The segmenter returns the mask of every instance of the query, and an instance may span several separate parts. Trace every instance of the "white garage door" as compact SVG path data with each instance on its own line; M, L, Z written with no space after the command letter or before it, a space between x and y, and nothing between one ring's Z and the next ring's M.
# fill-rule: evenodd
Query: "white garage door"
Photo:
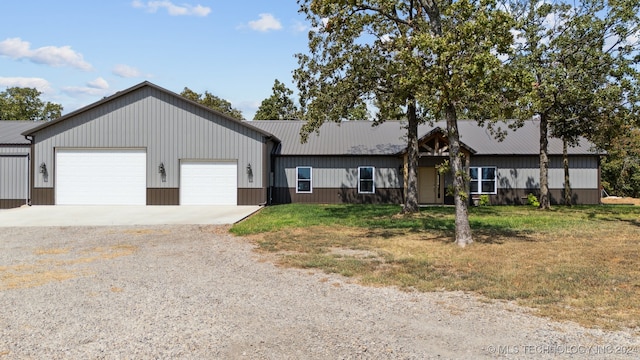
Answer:
M55 176L56 176L55 189L56 204L63 205L146 205L146 150L134 149L58 149L56 153Z
M237 205L237 164L233 162L214 162L192 161L182 161L180 168L180 205Z

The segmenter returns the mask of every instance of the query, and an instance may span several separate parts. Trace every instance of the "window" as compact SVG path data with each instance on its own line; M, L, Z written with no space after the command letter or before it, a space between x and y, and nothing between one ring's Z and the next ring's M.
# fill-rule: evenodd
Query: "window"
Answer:
M473 194L493 194L497 193L497 183L496 179L497 173L496 167L470 167L470 192Z
M375 193L375 189L374 178L375 168L370 166L364 166L358 168L358 193L370 194Z
M312 167L296 167L296 193L312 193Z

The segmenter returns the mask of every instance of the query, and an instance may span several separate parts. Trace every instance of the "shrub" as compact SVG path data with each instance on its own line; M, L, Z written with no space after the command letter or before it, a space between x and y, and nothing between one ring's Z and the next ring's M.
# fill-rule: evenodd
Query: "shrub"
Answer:
M534 194L530 193L527 195L527 199L528 205L531 205L535 207L539 207L540 205L540 203L538 199Z
M485 194L481 195L480 194L479 201L479 205L482 206L486 206L490 205L489 195Z

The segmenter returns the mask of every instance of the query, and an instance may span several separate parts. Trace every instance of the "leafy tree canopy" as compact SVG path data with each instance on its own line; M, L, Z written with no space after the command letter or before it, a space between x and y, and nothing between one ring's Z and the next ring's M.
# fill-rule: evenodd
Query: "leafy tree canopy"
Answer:
M0 120L42 120L49 121L60 117L63 109L62 105L49 102L45 102L39 98L42 93L35 88L11 87L0 93Z
M231 103L228 101L212 94L207 91L203 94L199 94L186 87L180 94L180 95L190 100L198 103L209 108L220 112L232 117L240 120L244 120L244 118L241 111L233 107Z
M471 242L466 206L468 195L465 190L465 174L461 157L457 124L458 114L479 119L495 119L508 117L519 79L501 61L499 55L511 53L513 23L511 16L494 0L396 0L299 0L301 11L306 14L314 30L309 33L309 54L298 54L299 68L294 72L307 122L301 135L304 141L310 132L317 131L324 121L340 121L348 117L353 108L362 108L363 104L375 104L375 121L380 122L389 119L407 119L408 161L405 210L411 212L417 211L417 127L420 122L446 118L456 207L456 241L461 245Z
M268 98L263 100L259 108L254 117L254 120L294 120L300 118L300 111L291 98L293 91L276 79L272 88L273 94Z
M638 41L640 4L636 1L598 0L581 0L572 2L528 0L511 0L509 6L517 21L514 31L516 38L515 56L511 63L529 76L531 83L517 102L516 115L522 119L528 119L535 115L540 119L540 160L541 208L549 208L547 139L550 135L560 138L569 144L574 144L582 135L597 143L602 144L601 140L615 138L614 129L623 129L637 111L638 72L636 66L638 62Z

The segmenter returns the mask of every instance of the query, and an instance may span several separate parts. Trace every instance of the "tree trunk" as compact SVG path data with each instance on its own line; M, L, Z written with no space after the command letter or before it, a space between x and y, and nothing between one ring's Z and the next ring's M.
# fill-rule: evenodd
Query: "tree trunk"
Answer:
M563 138L563 156L564 178L564 202L566 206L572 206L572 192L570 184L569 166L568 149L568 145L567 141Z
M403 213L415 213L419 212L417 175L418 167L418 122L416 105L415 100L410 100L407 111L408 123L407 129L408 135L408 160L407 173L406 192L405 203L403 209Z
M455 107L449 103L445 108L445 114L447 125L447 130L449 145L449 158L453 180L455 209L455 241L461 248L473 242L471 230L468 217L468 208L469 196L466 190L467 176L460 150L460 142L457 121L457 115Z
M550 209L550 204L548 184L548 167L549 163L548 152L548 120L545 114L540 114L540 185L540 198L539 200L540 204L539 209Z

